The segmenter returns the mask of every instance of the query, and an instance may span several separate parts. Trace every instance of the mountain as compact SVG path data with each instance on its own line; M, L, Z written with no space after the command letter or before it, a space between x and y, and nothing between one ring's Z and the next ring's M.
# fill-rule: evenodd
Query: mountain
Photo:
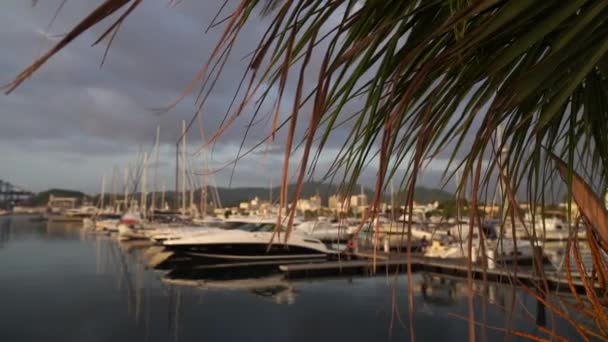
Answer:
M257 187L235 188L226 188L218 187L218 192L223 205L228 207L233 206L238 206L239 202L250 200L256 197L262 200L270 200L272 195L272 202L278 202L280 194L280 187L273 187L273 189ZM317 194L321 196L323 205L327 205L328 198L339 191L339 187L335 185L331 185L323 183L311 182L303 183L302 191L300 197L303 198L308 198ZM296 188L296 184L290 184L288 187L288 198L291 198L295 192ZM369 196L369 190L366 192Z
M248 187L230 188L218 187L217 189L221 202L224 207L229 207L238 206L240 202L247 201L257 197L261 200L268 200L272 197L272 202L279 202L280 187L274 187L271 192L270 188L258 187ZM346 192L340 186L317 182L307 182L303 184L301 198L308 198L315 195L321 196L323 205L327 206L329 197L335 194ZM39 193L32 198L32 205L46 205L51 194L55 196L64 197L73 197L78 198L81 204L83 200L92 201L96 204L100 195L90 196L82 192L64 189L52 189ZM423 187L415 187L414 200L420 204L424 204L436 201L442 202L453 199L453 194L439 189ZM395 194L395 201L402 204L405 203L406 195L406 191L400 191ZM165 200L170 204L174 203L175 196L174 192L170 191L165 194ZM370 188L364 188L362 189L370 202L375 192ZM288 199L291 199L295 191L296 185L291 183L288 187ZM200 202L200 189L196 189L194 196L195 202ZM359 194L362 186L358 185L351 192L352 195ZM383 201L390 202L390 196L388 193L383 196ZM106 204L112 196L111 194L105 194ZM211 201L211 197L212 188L208 188L208 197ZM140 195L136 193L134 199L139 199ZM118 194L117 198L122 198L122 194ZM160 194L157 194L157 200L160 200ZM151 201L150 196L148 201Z
M218 188L218 192L223 206L237 206L240 202L252 199L256 197L262 200L269 200L270 196L270 188L248 187L246 188ZM345 192L339 186L322 183L312 182L303 183L301 198L308 198L317 194L321 196L323 205L328 205L328 198L333 195L340 192ZM423 187L415 187L414 199L417 203L424 204L436 201L440 202L453 199L453 194L439 189ZM396 193L395 200L400 203L405 203L406 191ZM272 189L272 200L277 201L279 197L280 187L276 187ZM374 194L373 189L368 188L364 188L364 192L370 201ZM295 191L295 184L288 185L288 198L290 198ZM352 195L360 193L360 187L358 184L351 192ZM383 201L390 201L390 194L383 196Z
M420 204L426 204L431 203L435 201L442 202L448 201L454 199L454 195L446 191L440 189L424 187L416 187L414 193L414 201ZM400 191L395 194L396 199L395 200L400 203L405 203L406 199L406 191Z

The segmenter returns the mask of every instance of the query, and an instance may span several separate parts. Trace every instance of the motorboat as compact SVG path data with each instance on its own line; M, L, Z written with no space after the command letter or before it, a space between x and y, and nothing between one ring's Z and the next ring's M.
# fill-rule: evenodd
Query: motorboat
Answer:
M469 258L468 245L465 240L465 242L461 244L456 242L450 243L446 241L433 240L430 246L425 250L424 255L428 257L446 259L462 259ZM473 241L472 254L475 254L478 249L477 241Z
M66 217L83 218L90 217L94 216L97 212L97 208L93 206L82 206L78 208L66 209L65 214Z
M147 239L147 237L139 231L141 227L142 222L142 218L140 214L130 212L125 214L121 217L119 222L117 226L118 234L120 240L141 239Z
M349 229L347 226L340 223L332 223L328 221L316 220L318 221L309 221L303 222L294 227L294 231L313 237L327 243L340 242L346 242L352 238L352 229Z
M526 214L524 220L525 225L520 222L515 223L514 230L512 223L507 222L504 228L505 236L513 239L513 231L517 239L533 239L535 235L537 240L546 242L555 241L566 241L572 238L582 240L586 238L585 230L573 225L568 225L567 221L561 217L556 215L543 217L539 214L534 216Z
M192 221L193 224L203 226L209 226L209 225L213 226L222 224L225 220L221 218L213 216L202 216L204 217L193 218Z
M116 214L109 211L98 211L96 214L90 217L86 217L82 218L83 228L87 230L106 231L117 231L117 226L120 220L121 216L120 214Z
M184 237L197 235L197 234L206 232L210 229L221 229L217 227L183 224L145 224L141 232L143 234L149 239L159 243L169 240L179 239Z
M210 221L206 224L202 225L197 224L175 223L150 223L144 224L144 229L143 233L150 239L160 243L165 241L179 239L198 235L221 229L236 229L247 224L269 224L276 223L276 219L272 218L261 218L253 216L243 216L241 217L218 221L216 220Z
M373 222L369 225L369 229L373 232L377 229L381 236L392 235L405 236L410 230L412 238L416 240L425 238L430 240L433 236L433 232L424 229L424 222L416 215L410 218L410 216L406 214L399 216L395 221L393 221L385 217L376 217Z
M120 221L121 215L119 214L102 214L104 215L99 215L94 219L95 225L95 230L99 231L118 232L118 225Z
M414 223L408 224L408 222L402 221L398 221L394 222L390 222L381 224L379 230L381 234L386 235L407 235L409 230L413 239L421 239L425 238L430 240L433 236L433 232L421 229L420 223ZM373 225L371 229L375 229Z
M179 239L164 241L165 248L177 254L185 255L194 259L234 261L256 261L289 260L324 260L337 252L330 250L321 240L293 231L285 242L284 228L283 226L279 235L275 231L276 223L250 223L242 226L238 229L226 230L213 230L203 233Z
M484 249L477 238L472 241L471 252L469 253L468 244L468 240L455 240L450 242L445 240L441 241L437 240L433 240L424 253L424 256L436 258L447 259L465 260L470 259L474 262L483 259L483 251L485 251L486 259L492 259L493 264L510 264L514 263L521 264L530 264L534 262L534 246L541 246L540 242L532 242L528 240L515 240L506 239L484 240ZM546 257L542 256L544 262L549 261Z

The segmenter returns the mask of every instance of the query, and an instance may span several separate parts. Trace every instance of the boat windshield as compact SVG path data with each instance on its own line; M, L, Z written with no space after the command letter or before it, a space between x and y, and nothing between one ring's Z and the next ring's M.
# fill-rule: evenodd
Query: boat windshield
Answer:
M103 220L108 220L115 219L117 220L121 218L123 216L119 214L100 214L102 215L98 215L98 219Z
M221 227L224 229L230 229L228 230L237 229L243 229L240 227L251 225L250 223L238 222L226 222L221 225Z
M241 226L237 229L252 232L272 232L275 230L275 226L277 226L273 223L261 223L263 224L255 223L249 223ZM285 226L281 226L281 231L285 231Z

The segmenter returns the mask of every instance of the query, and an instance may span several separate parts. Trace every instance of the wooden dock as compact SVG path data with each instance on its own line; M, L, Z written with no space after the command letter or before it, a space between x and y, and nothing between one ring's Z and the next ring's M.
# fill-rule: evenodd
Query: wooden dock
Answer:
M280 265L279 268L287 278L318 277L344 275L365 275L382 274L387 271L403 273L407 271L407 262L404 255L401 259L378 259L375 264L375 270L373 261L369 259L336 261L310 264L288 264ZM545 281L550 290L569 290L567 279L553 272L545 272L544 278L539 276L529 267L520 268L516 272L514 267L498 267L490 270L479 265L472 265L471 273L474 279L486 279L493 282L508 283L518 283L530 286L544 286ZM466 278L468 274L468 267L465 263L456 261L418 256L411 256L411 272L423 272L461 278ZM585 292L584 282L580 278L572 280L576 291Z

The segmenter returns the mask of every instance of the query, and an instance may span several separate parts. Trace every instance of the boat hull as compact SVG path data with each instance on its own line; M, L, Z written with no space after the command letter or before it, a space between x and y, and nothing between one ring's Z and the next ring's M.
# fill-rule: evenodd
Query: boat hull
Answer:
M286 246L285 244L249 243L220 243L216 244L194 245L167 246L167 249L179 255L187 256L194 259L207 260L242 261L261 261L278 260L327 259L328 255L319 251L299 246Z

